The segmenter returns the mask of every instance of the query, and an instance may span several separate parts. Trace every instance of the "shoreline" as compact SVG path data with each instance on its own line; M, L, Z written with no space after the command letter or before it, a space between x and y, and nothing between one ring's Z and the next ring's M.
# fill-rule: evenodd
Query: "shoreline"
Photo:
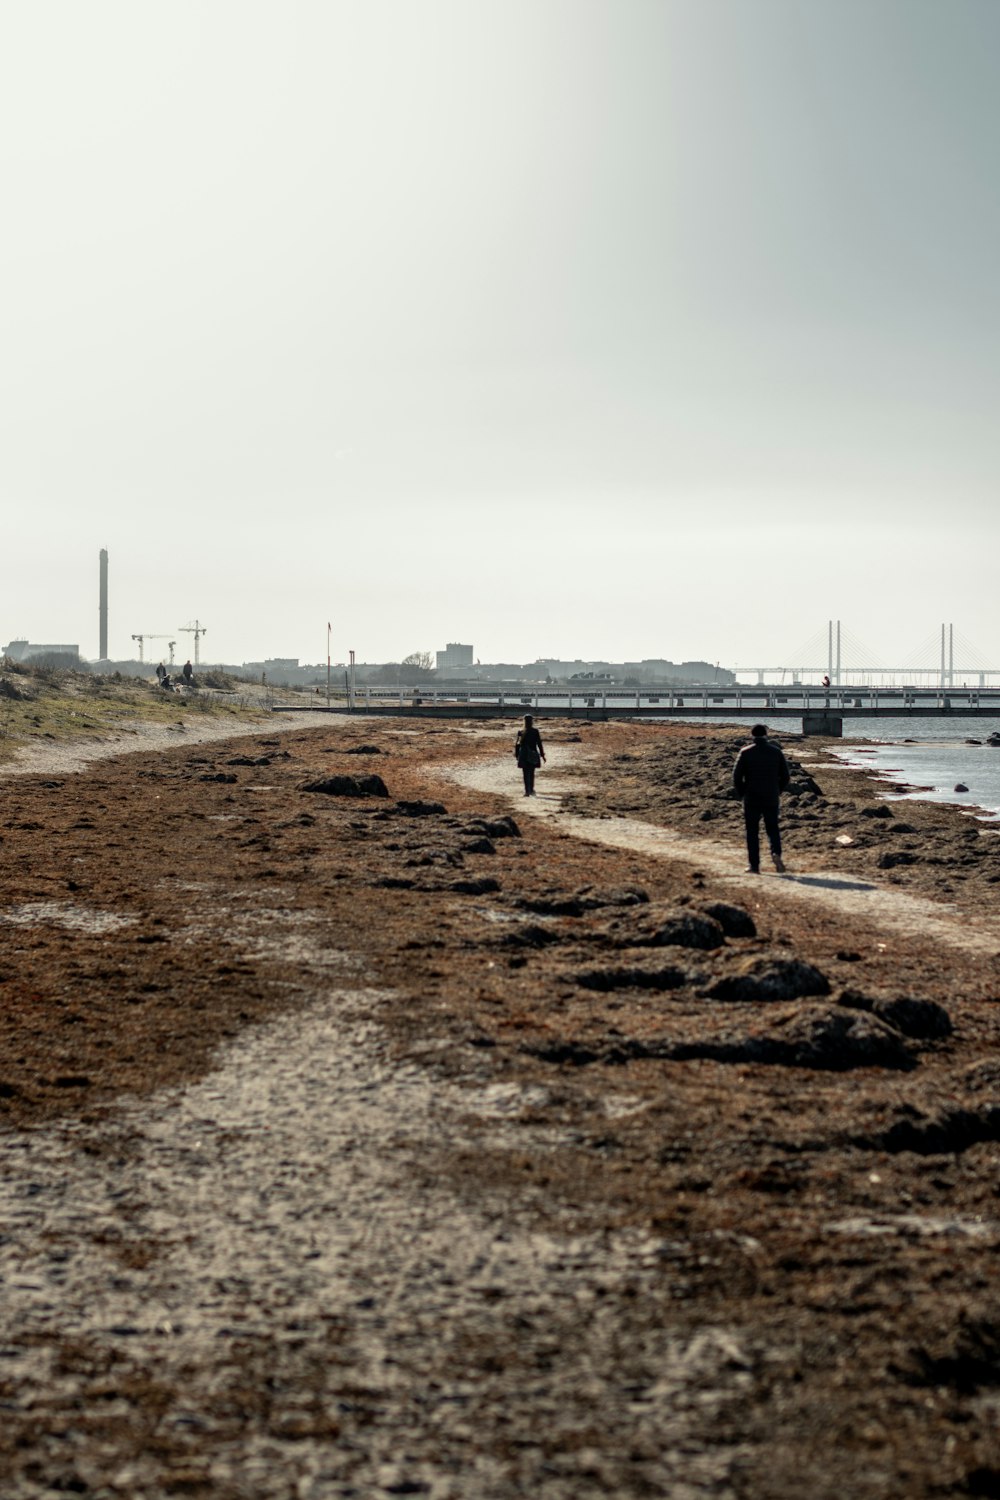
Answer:
M913 741L891 742L869 747L865 741L851 741L841 750L830 750L833 757L850 770L861 770L885 789L890 801L910 803L917 801L955 807L985 823L1000 823L1000 804L965 800L976 793L968 787L959 793L957 781L953 790L935 783L909 778L913 773L906 767L874 764L869 759L897 748L903 751L900 759L907 760L906 747L915 746L920 750L935 748L945 751L956 750L955 765L948 767L949 774L958 778L964 784L966 774L975 781L977 766L971 773L960 766L961 751L988 748L986 742L963 741ZM1000 761L995 772L990 762L987 774L1000 772Z
M329 728L331 718L325 712L303 709L291 720L266 711L235 724L209 719L190 718L173 724L142 720L118 731L57 741L36 739L18 741L12 759L0 760L0 777L39 774L67 774L114 756L251 736L265 726L274 734L285 734L305 728ZM774 738L783 745L794 744L806 752L802 762L828 765L833 769L860 772L873 786L881 789L889 802L912 802L916 793L935 791L933 784L893 781L890 776L872 766L851 764L845 754L876 755L880 745L924 743L920 741L880 741L876 747L866 739L831 740L787 734L779 729ZM1000 810L966 802L957 802L944 793L933 805L954 807L987 822L1000 821ZM510 727L473 719L467 726L487 736L503 737ZM367 716L361 713L351 715L352 722L373 724L397 723L386 716ZM700 724L689 726L695 732L709 730L722 734L743 726ZM581 721L552 719L551 723L569 732L578 732ZM405 718L398 721L417 733L421 731ZM816 761L813 751L818 750L822 759Z
M162 753L219 744L227 741L332 730L329 715L301 713L291 722L279 716L262 715L258 720L236 724L207 720L165 725L157 722L141 723L118 733L43 744L37 741L19 746L14 759L0 763L0 778L40 775L75 775L122 756ZM976 809L970 803L909 797L908 792L934 789L890 781L872 765L845 762L838 751L842 741L784 736L777 737L791 760L800 762L807 772L820 771L837 786L858 782L862 802L882 802L891 809L926 809L934 815L928 820L935 830L948 825L950 813L955 817L954 828L963 828L959 820L973 817L984 835L993 834L990 817L975 818ZM439 726L414 725L406 717L393 721L355 715L342 726L376 733L387 728L416 742L448 732ZM463 739L469 736L483 745L508 738L508 726L498 727L475 720L447 726ZM736 744L726 733L732 726L721 726L708 736L703 725L680 728L681 742L695 744L707 739ZM550 732L582 747L579 721L551 721ZM605 737L615 743L628 744L633 725L604 725ZM743 840L738 829L734 841L737 863ZM511 806L516 812L520 800L515 794ZM954 905L954 892L943 904ZM574 807L572 795L567 802L567 811ZM661 826L655 815L651 827Z

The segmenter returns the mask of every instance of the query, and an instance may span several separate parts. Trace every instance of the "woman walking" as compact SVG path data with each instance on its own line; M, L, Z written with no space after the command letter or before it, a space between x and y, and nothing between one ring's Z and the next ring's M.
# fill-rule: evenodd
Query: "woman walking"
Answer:
M533 716L529 714L524 716L524 727L519 730L515 741L514 752L518 765L522 770L525 796L535 795L534 785L535 771L546 758L540 733L533 723Z

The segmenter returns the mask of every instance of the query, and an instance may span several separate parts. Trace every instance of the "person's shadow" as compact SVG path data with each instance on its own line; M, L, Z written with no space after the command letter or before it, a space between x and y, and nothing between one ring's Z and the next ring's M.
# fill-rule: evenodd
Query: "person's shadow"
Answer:
M872 883L849 880L833 877L797 875L786 874L778 878L808 886L835 889L859 891L874 891L880 888Z

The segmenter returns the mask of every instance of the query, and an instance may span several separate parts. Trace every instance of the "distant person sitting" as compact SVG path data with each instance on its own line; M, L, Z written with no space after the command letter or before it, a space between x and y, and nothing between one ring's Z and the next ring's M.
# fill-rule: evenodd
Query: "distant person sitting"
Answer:
M768 740L766 726L757 723L752 730L753 741L741 750L734 767L733 780L734 788L743 801L749 873L760 874L759 824L763 820L775 868L781 874L784 870L779 822L779 795L788 787L790 778L788 766L782 751Z
M182 674L185 684L189 686L193 683L193 668L190 660L187 660L182 670Z
M173 683L169 674L165 669L161 678L160 676L160 686L163 690L172 691L173 687Z

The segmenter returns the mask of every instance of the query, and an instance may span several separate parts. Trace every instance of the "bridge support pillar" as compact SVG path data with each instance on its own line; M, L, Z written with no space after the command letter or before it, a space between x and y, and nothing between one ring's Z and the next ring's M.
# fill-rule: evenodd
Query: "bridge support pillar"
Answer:
M843 736L843 720L840 715L832 713L828 709L804 711L802 717L802 732L804 736L812 735L839 738Z

